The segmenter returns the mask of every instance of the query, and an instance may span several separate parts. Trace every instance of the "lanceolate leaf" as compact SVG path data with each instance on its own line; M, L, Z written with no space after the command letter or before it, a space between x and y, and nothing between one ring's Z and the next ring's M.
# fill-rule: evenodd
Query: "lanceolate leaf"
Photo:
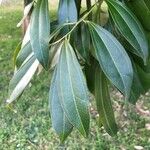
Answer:
M140 68L137 64L136 68L137 66L137 71L140 78L141 83L146 93L150 88L150 73L147 73L142 70L142 68Z
M17 58L16 59L16 63L17 67L20 67L23 63L24 61L30 58L33 54L31 45L30 41L26 43L22 48L18 54Z
M49 14L48 5L48 0L38 0L32 15L31 20L30 36L30 40L32 48L33 52L34 50L35 55L41 64L45 69L48 69L49 67L49 44L50 26Z
M50 57L50 69L54 68L55 66L55 64L56 66L59 60L60 53L61 51L62 43L59 44L57 44L51 47L50 50L50 55L49 53Z
M60 0L59 2L58 17L59 23L61 24L69 22L76 22L78 17L77 12L76 3L75 5L75 0Z
M77 29L73 32L72 36L71 40L72 39L71 43L73 43L73 45L75 48L79 53L81 57L85 62L86 60L88 64L89 62L89 52L91 47L91 43L90 34L88 28L88 26L87 25L83 23L82 25L82 23L76 28Z
M95 81L95 77L96 63L97 63L95 59L93 58L95 57L90 57L90 63L85 65L84 69L87 83L88 88L91 93L94 93L95 87L95 83L94 85Z
M106 0L107 3L109 8L109 11L118 29L121 33L126 39L134 48L134 53L143 59L145 63L146 63L148 56L148 47L147 40L146 38L143 30L140 23L131 11L122 3L115 0Z
M134 104L135 104L140 96L141 95L146 93L150 88L150 73L145 72L139 65L134 63L134 75L133 82L131 90L131 96L129 100L129 102L133 103Z
M58 94L57 83L56 84L57 80L57 78L58 74L56 77L57 68L55 68L55 69L51 83L50 91L49 96L50 104L50 108L52 123L52 125L56 132L59 136L62 142L64 141L71 132L73 128L72 124L70 123L65 114L63 110L60 102L60 98Z
M89 101L88 92L84 76L82 71L75 54L74 51L68 41L65 41L62 47L60 58L57 68L58 69L57 71L58 75L56 80L57 80L58 93L60 97L60 102L65 113L71 124L76 128L77 128L82 135L87 136L89 129L89 120L88 103Z
M129 102L135 104L140 96L140 95L144 93L145 91L142 84L140 80L139 74L138 74L136 66L134 62L131 64L133 64L134 72L132 85L131 90L130 99L129 97Z
M116 39L113 35L106 30L99 26L89 22L89 27L93 44L94 48L94 49L92 52L93 54L99 62L100 65L105 74L112 83L128 98L130 94L130 92L133 76L133 71L131 62L126 52L123 47Z
M30 31L30 23L29 25L26 32L22 42L18 45L15 51L14 58L14 63L16 67L20 67L22 64L32 52L32 50L30 42L29 29Z
M37 69L37 68L39 64L38 60L33 56L27 61L27 62L23 64L20 68L14 75L11 81L10 80L9 91L9 100L8 98L7 102L10 103L17 99L22 93L32 78Z
M77 37L79 44L80 42L80 47L78 48L79 52L83 57L86 61L89 61L89 52L91 44L90 34L88 28L85 24L81 24L80 29L78 35L79 33L80 37ZM76 45L78 45L77 43Z
M101 122L103 125L105 129L109 134L113 136L114 135L117 133L117 126L115 121L114 114L109 93L107 82L107 80L105 76L101 70L99 66L100 65L97 65L95 75L95 96L97 107L97 109L99 113Z

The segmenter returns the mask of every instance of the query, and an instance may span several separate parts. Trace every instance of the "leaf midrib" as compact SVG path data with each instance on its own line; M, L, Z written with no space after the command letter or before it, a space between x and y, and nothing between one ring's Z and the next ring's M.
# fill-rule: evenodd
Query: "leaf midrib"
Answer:
M114 63L114 65L118 73L118 74L122 80L122 78L120 72L119 72L117 67L116 66L115 62L112 58L112 56L108 50L106 45L104 44L104 45L108 52L110 56ZM102 41L104 43L101 37L99 35L97 32L97 31L93 25L94 24L91 24L94 29L95 29L96 33ZM107 76L109 75L106 74L106 75L111 81L111 78ZM123 80L124 89L125 91L125 87L123 79L122 82ZM97 51L95 51L97 56L98 57L99 57L97 53ZM93 32L93 31L92 30L92 32Z
M129 38L127 38L128 42L136 49L137 49L140 54L142 54L145 58L145 53L144 52L142 47L141 49L141 44L140 46L139 41L135 35L134 37L134 33L129 27L129 26L122 15L121 15L111 2L109 0L109 4L110 2L113 7L118 13L126 24L130 30L130 31L132 34L134 38L135 39L139 42L138 43L136 42L140 48L140 50L138 47L138 50L135 45L132 45L134 44L130 42ZM137 21L131 13L127 13L131 15L130 16L137 24L138 25ZM141 32L142 30L140 26L136 26L140 29ZM122 8L128 12L125 7L122 7ZM110 13L113 14L111 10L109 8ZM120 26L119 29L121 33L122 31L120 30ZM123 33L122 35L126 38ZM144 53L139 52L141 51ZM118 3L117 4L118 6Z

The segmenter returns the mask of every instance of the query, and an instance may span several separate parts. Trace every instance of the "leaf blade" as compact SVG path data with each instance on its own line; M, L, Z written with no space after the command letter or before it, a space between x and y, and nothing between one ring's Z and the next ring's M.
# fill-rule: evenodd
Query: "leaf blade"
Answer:
M35 55L41 64L45 69L48 69L49 67L49 44L50 26L49 12L48 7L48 0L38 0L37 4L35 8L31 17L30 37L30 38L32 49L35 54Z
M17 58L16 59L16 63L17 67L19 67L23 64L26 59L31 58L29 57L33 54L31 44L29 40L21 49L18 54Z
M14 75L10 82L9 87L9 100L8 98L7 103L11 103L19 97L22 93L26 87L29 83L36 71L39 64L38 60L33 56L25 63L25 64L20 67L20 68Z
M78 129L80 133L84 136L87 136L89 128L89 121L88 102L89 98L88 95L86 83L81 69L74 52L71 46L68 42L69 41L65 41L62 47L60 59L58 66L59 73L57 81L59 81L57 83L59 84L58 89L61 99L60 99L62 106L62 107L67 117L70 121L73 126ZM66 69L64 72L64 68L66 68Z
M143 29L140 23L133 14L123 3L115 1L116 0L108 0L106 1L109 8L109 11L118 29L125 38L134 48L134 53L143 59L145 63L146 63L148 56L148 47L147 40L144 33Z
M78 18L77 14L77 10L76 5L74 0L60 0L59 4L58 15L58 20L60 24L61 24L69 22L76 22L77 20L77 16Z
M93 44L94 48L94 51L92 51L93 54L99 62L100 65L105 74L110 81L127 97L125 98L129 98L131 86L133 78L133 71L131 62L126 52L123 47L117 40L113 35L106 30L99 26L89 22L89 27Z
M71 132L73 128L72 124L70 123L63 110L61 105L60 100L58 93L57 85L56 81L57 77L56 75L57 69L56 67L52 78L50 90L49 96L50 108L52 123L52 125L56 132L59 136L61 141L63 142Z
M113 110L109 93L107 82L106 78L99 66L97 65L95 72L95 96L97 108L98 111L100 116L99 117L101 121L101 122L103 125L108 134L112 135L112 136L116 135L116 134L118 130L114 115L114 111Z

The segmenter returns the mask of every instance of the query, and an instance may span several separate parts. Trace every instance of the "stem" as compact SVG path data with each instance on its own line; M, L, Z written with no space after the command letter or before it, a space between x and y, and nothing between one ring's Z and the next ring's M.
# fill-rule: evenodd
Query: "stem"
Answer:
M80 16L81 4L81 0L75 0L77 10L78 14L78 18Z
M88 11L90 11L92 4L91 5L91 0L86 0L87 10ZM89 20L92 20L92 13L90 13L88 17Z
M31 3L33 0L24 0L24 7Z
M23 34L25 35L27 29L29 24L30 20L31 13L29 13L29 14L26 18L23 23ZM24 0L24 8L33 1L34 0Z
M55 29L51 35L50 36L49 42L50 41L59 33L59 32L62 28L68 25L73 25L77 23L75 22L71 22L73 23L65 23L61 26L60 26L56 29Z
M86 14L79 20L67 34L55 42L50 44L50 46L52 46L60 42L61 41L73 32L76 27L83 21L84 21L84 19L88 17L88 16L92 11L94 7L95 7L98 2L96 2Z
M97 5L97 9L95 17L95 23L96 21L99 25L101 22L100 21L100 17L101 11L100 13L101 9L101 6L103 2L103 0L98 0L99 3Z

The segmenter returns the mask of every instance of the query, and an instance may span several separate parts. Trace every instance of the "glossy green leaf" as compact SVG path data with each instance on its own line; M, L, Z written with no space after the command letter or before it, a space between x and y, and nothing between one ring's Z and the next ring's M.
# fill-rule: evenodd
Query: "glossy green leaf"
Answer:
M60 98L58 94L57 80L58 73L56 77L57 68L56 67L52 78L50 90L49 96L50 106L51 118L52 122L52 126L55 130L56 132L59 136L61 141L63 142L71 132L73 128L72 124L69 121L64 112L64 110L63 110L60 102L61 102Z
M78 17L77 14L77 10L75 2L75 0L60 0L59 2L58 17L59 24L61 24L69 22L76 22Z
M140 67L144 72L149 73L150 73L150 55L149 57L146 65L144 65L142 61L137 57L134 58L134 60ZM150 53L150 32L145 31L148 41L149 51Z
M140 68L137 64L136 68L137 66L137 71L142 85L146 93L150 88L150 73L147 73L142 70L142 68Z
M93 93L94 93L95 85L95 74L94 76L96 68L96 63L97 63L95 59L92 57L90 59L90 63L85 65L84 70L86 78L87 85L90 92Z
M128 1L126 0L125 3L130 9L137 17L140 21L140 22L145 29L150 31L150 18L149 20L150 16L150 8L148 8L148 7L144 1L145 0L132 0Z
M28 61L24 63L14 75L10 82L9 87L9 97L7 101L9 103L10 103L17 99L22 93L32 78L36 71L39 64L38 60L33 56L28 60Z
M131 86L132 85L133 73L132 65L130 59L127 54L124 48L123 47L117 40L113 35L106 30L99 26L89 22L88 24L89 26L90 31L94 49L92 52L96 59L98 60L101 67L105 74L112 83L127 97L125 98L129 98Z
M87 87L83 73L77 59L73 49L70 44L66 41L65 41L62 47L59 62L57 66L58 72L57 70L58 75L56 80L57 80L58 93L60 97L60 102L63 109L67 117L72 125L79 130L79 131L83 136L87 136L88 135L89 127L89 113L88 109L89 99Z
M138 74L136 66L134 62L133 61L133 65L134 71L133 80L132 84L130 97L129 100L130 103L135 104L140 96L140 95L144 93L145 90L144 89L142 84L140 80L139 74Z
M107 4L109 8L109 11L118 29L128 42L132 45L134 49L131 51L133 52L144 60L145 64L146 63L148 56L148 47L147 40L144 33L143 29L140 23L133 13L122 3L118 1L114 0L106 0Z
M30 40L32 48L33 51L36 57L44 68L47 69L49 68L49 45L50 27L49 11L48 8L48 0L38 0L36 5L33 11L33 13L31 19L30 36Z
M33 54L31 45L30 41L26 43L22 48L18 54L17 58L16 59L16 63L17 67L20 67L23 63L24 61L29 59Z
M101 70L99 66L100 65L97 65L95 73L95 96L97 108L101 122L103 125L105 129L108 133L108 134L112 135L112 136L116 134L118 130L117 127L112 106L110 97L107 83L107 80L105 76Z
M29 25L26 32L22 42L21 48L16 58L16 67L18 68L26 61L33 55L32 49L30 41L30 23Z
M150 1L148 0L144 0L144 1L146 4L149 10L150 10Z
M54 68L57 64L59 60L61 50L62 44L63 43L59 43L53 46L51 46L50 51L50 55L49 53L50 57L50 69Z
M74 47L76 47L76 48L82 57L82 58L88 62L89 60L89 53L91 46L91 42L90 35L87 25L84 24L80 24L82 25L78 26L77 30L75 30L75 36L73 40L74 42Z

